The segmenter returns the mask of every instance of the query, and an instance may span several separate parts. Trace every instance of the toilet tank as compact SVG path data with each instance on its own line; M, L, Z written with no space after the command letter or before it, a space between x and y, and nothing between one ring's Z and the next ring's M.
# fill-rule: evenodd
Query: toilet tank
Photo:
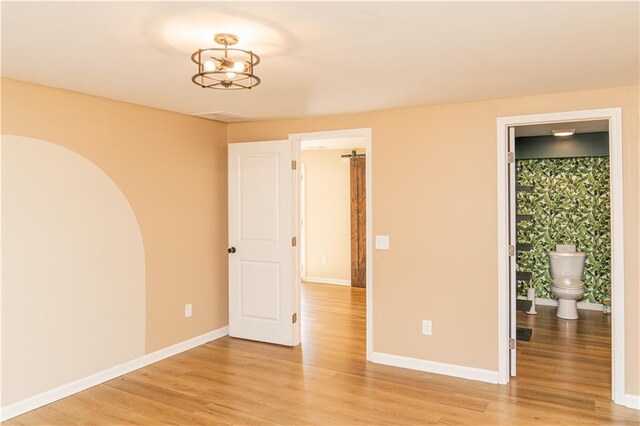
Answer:
M550 265L550 272L553 279L582 280L585 261L585 253L581 252L561 252L553 251L548 253Z

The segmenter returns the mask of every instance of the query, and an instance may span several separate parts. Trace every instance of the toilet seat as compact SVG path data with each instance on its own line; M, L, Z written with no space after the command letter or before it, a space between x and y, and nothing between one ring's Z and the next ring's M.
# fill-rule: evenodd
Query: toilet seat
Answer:
M574 288L578 288L584 286L584 282L581 280L565 278L554 278L552 281L552 285L553 285L560 288L568 288L566 289Z
M576 286L564 286L560 285L552 284L551 287L561 291L574 291L578 290L580 291L584 291L584 284Z

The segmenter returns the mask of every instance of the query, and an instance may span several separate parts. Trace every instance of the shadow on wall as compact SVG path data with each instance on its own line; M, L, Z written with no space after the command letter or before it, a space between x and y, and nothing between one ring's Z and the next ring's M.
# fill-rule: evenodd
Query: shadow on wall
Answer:
M141 233L135 216L125 196L111 179L91 161L61 146L44 141L20 136L2 135L2 168L2 407L7 406L56 387L144 355L145 346L145 255Z

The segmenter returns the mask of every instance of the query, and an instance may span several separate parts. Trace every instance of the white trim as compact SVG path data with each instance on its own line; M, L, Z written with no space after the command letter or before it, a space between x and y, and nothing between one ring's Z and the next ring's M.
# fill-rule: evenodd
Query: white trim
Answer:
M297 148L297 155L296 160L300 162L300 141L303 139L327 139L349 137L361 137L365 139L365 144L366 158L365 162L366 168L366 224L366 295L366 359L370 360L373 353L373 195L373 188L372 171L373 167L372 132L371 128L360 128L356 129L350 129L304 133L289 134L289 140L293 141L295 151ZM301 321L298 321L298 333L301 334ZM297 300L299 308L300 300L299 295ZM299 216L299 210L296 214Z
M603 311L603 305L601 304L585 302L577 302L577 308L581 310L599 311ZM549 306L557 306L558 304L557 300L553 299L536 298L536 305Z
M611 199L611 276L612 280L611 284L612 332L612 389L613 399L616 404L622 404L625 397L625 374L626 370L625 359L625 331L624 314L625 310L624 285L624 258L623 181L621 108L609 109L609 139Z
M372 352L370 361L376 363L415 370L449 376L495 384L498 383L498 372L496 371L443 363L425 360L378 352Z
M3 251L2 242L2 228L1 224L5 222L2 221L2 190L3 186L2 177L2 150L1 135L0 137L0 306L3 306L2 295L5 291L2 291L4 283L3 284L2 278L4 275L2 272L3 267L2 260L4 256L2 256ZM4 382L2 376L2 370L1 366L5 364L2 363L2 354L4 351L0 350L0 404L1 406L2 398L2 383ZM4 421L3 413L4 411L2 407L0 406L0 422ZM5 327L0 327L0 342L2 342L2 329ZM0 343L0 349L1 349L2 344Z
M629 408L640 410L640 395L626 394L625 397L625 401L624 405Z
M301 162L300 165L300 178L299 182L300 186L300 259L300 275L303 282L306 278L306 168L305 164Z
M307 277L304 281L306 282L328 284L346 286L351 286L351 280L341 279L328 278L320 277Z
M508 237L507 226L508 196L506 151L508 127L559 122L598 120L605 119L609 120L609 140L611 199L611 233L612 251L611 255L612 277L611 289L612 297L612 398L615 404L625 405L624 300L624 256L622 147L621 108L600 109L505 117L497 117L498 227L498 346L499 383L506 384L509 380L508 346L509 316L509 286L507 256Z
M509 216L508 167L506 155L508 148L508 127L501 122L501 118L498 118L497 129L498 147L497 151L498 185L497 191L498 210L498 234L497 243L498 265L498 362L499 384L508 384L510 375L510 351L508 341L510 337L510 284L509 280L510 266L508 255L509 234Z
M368 360L373 352L373 254L374 242L373 229L373 167L372 132L370 128L363 131L366 135L366 142L365 146L366 154L366 169L365 173L366 195L366 289L366 356Z
M60 386L1 408L0 421L4 421L51 403L79 392L159 361L201 345L228 335L228 325L221 328L140 357L91 375Z
M300 344L302 336L301 323L301 306L300 302L301 294L301 285L302 281L301 276L302 267L301 244L297 244L296 247L292 247L293 258L292 271L293 282L292 283L292 299L293 314L296 314L299 319L296 325L292 323L292 339L291 346L296 346ZM292 174L293 185L292 192L292 232L296 237L303 238L299 234L301 231L301 199L301 184L300 173L301 167L296 167ZM294 141L289 137L288 139L293 159L297 165L301 165L301 144Z

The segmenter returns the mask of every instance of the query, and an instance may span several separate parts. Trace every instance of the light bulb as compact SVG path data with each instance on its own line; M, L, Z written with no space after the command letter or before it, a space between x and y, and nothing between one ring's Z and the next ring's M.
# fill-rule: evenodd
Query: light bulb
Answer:
M226 75L227 79L231 80L235 78L237 75L236 73L232 72L227 72Z
M245 63L242 61L239 61L235 62L231 69L236 72L244 72L246 68Z
M575 129L564 129L562 130L552 130L552 134L555 136L561 137L564 136L571 136L575 134Z
M214 61L212 60L208 60L204 62L204 69L207 71L213 71L216 69L216 65Z

